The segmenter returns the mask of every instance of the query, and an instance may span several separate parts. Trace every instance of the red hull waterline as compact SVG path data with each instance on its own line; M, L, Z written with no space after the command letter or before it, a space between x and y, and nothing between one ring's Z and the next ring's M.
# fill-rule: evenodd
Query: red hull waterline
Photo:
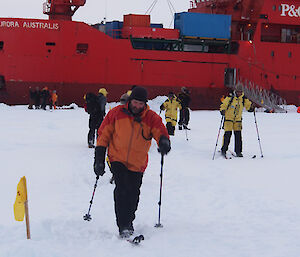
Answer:
M0 18L0 102L8 104L28 104L29 87L37 87L42 88L46 86L51 90L57 90L60 105L74 103L83 106L83 95L88 92L98 92L99 88L104 87L109 91L108 101L119 101L120 96L134 85L145 86L148 90L150 99L160 95L165 95L170 91L177 93L182 86L190 88L192 99L192 109L215 109L219 107L221 97L229 92L225 84L226 70L231 69L235 71L236 78L243 78L277 94L286 99L289 104L299 104L300 88L300 75L298 70L300 57L300 37L287 42L281 33L287 29L300 32L299 17L282 16L282 11L288 12L287 5L281 5L280 1L269 0L258 6L250 6L251 14L256 10L256 15L245 20L239 15L232 13L231 38L223 44L234 50L219 51L215 46L220 41L216 39L207 39L208 45L215 51L200 51L136 49L132 39L111 37L93 27L81 22L76 22L56 16L49 20ZM196 12L208 12L207 5L195 2L195 6L189 11ZM246 38L247 33L241 29L241 23L245 30L251 28L251 37ZM293 6L300 6L300 1L293 1ZM166 41L176 44L182 39L175 41ZM193 40L198 43L203 39L199 38ZM218 1L230 3L235 1ZM248 4L253 1L243 1ZM277 11L278 6L283 7Z

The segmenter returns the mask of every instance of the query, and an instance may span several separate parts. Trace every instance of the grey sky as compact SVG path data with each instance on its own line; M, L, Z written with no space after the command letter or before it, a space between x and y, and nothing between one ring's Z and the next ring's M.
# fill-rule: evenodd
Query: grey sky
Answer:
M131 13L144 14L154 1L155 0L86 0L86 6L79 8L73 18L73 20L86 22L90 24L100 22L106 15L107 21L116 20L123 20L123 15ZM42 7L44 0L1 0L0 17L29 18L47 19L48 17L43 14L43 9ZM158 0L151 14L151 23L163 23L166 28L172 23L172 17L167 0ZM187 11L189 7L190 1L188 0L170 0L176 11L177 12Z

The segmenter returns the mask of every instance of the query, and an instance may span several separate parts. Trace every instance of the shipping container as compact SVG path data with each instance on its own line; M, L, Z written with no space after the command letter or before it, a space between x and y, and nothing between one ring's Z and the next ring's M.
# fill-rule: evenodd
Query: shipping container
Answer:
M103 23L99 23L95 24L91 25L91 26L100 31L105 33L105 31L106 25Z
M122 38L131 38L129 37L138 38L143 38L158 39L175 40L179 38L179 30L175 29L154 28L138 27L126 27L124 26L122 30Z
M150 15L146 15L132 14L127 14L129 15L124 15L123 20L124 18L124 26L129 27L129 26L142 27L150 27Z
M121 38L121 34L123 25L123 22L119 21L112 21L110 22L106 22L105 27L105 33L111 37L114 38Z
M227 15L199 13L187 12L184 12L175 14L174 28L179 29L181 37L189 37L217 39L229 39L231 34L231 16Z

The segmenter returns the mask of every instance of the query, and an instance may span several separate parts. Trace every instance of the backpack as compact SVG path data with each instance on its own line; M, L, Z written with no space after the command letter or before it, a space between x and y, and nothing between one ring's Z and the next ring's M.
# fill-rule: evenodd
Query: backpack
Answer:
M99 104L98 97L93 93L87 93L86 95L86 99L87 111L89 114L93 114L97 113L97 112L99 109Z

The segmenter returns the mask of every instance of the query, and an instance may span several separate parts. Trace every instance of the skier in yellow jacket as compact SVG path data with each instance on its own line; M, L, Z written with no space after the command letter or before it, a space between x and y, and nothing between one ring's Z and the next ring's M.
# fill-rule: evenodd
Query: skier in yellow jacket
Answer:
M221 151L222 155L226 157L226 152L228 149L229 144L232 133L232 129L234 131L235 141L235 146L234 150L237 157L243 157L242 152L242 137L241 133L242 127L242 114L244 106L248 112L253 112L255 108L251 101L244 96L242 84L237 84L235 91L224 99L220 107L221 115L225 116L223 127L224 131L223 144Z
M166 111L165 116L166 121L166 125L168 132L168 134L174 136L175 128L177 121L177 111L182 109L182 107L180 103L177 99L175 94L173 92L169 92L168 97L168 99L160 106L160 110L162 111L164 110Z

